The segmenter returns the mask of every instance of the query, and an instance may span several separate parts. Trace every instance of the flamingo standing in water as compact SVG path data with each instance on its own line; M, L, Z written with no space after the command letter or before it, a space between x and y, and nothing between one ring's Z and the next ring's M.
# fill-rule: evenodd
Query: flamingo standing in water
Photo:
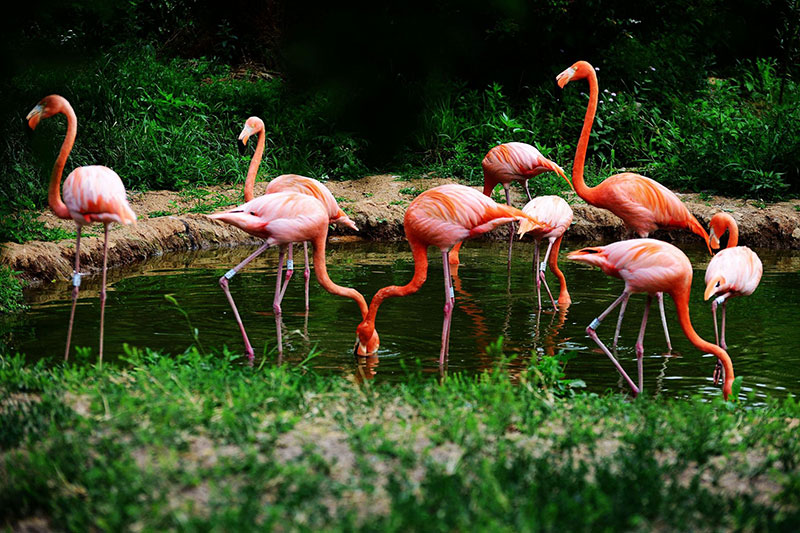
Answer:
M708 246L709 238L704 228L673 192L652 179L633 173L624 173L613 175L594 187L589 187L585 184L583 171L590 134L597 108L599 89L595 70L587 61L578 61L558 75L556 79L560 89L572 80L587 79L589 84L590 92L589 102L577 148L572 171L572 184L577 194L589 204L609 210L623 221L627 227L640 237L646 237L655 229L676 228L685 228L702 237ZM672 350L664 311L663 294L657 294L657 297L668 349ZM616 346L620 327L627 303L627 297L622 303L613 345Z
M440 358L440 365L444 365L444 360L448 351L451 316L455 301L447 252L456 244L468 238L477 236L512 221L526 219L538 226L537 221L518 209L497 203L472 188L457 184L448 184L432 188L424 192L411 202L404 216L404 226L407 239L411 247L415 264L414 276L408 284L403 286L390 286L380 289L372 299L366 316L357 329L358 341L356 345L356 354L366 356L376 352L378 345L374 336L376 315L381 304L387 298L405 296L417 292L426 280L428 263L427 250L429 246L436 246L441 250L444 270L445 301Z
M104 224L104 236L100 321L99 360L102 364L103 352L104 312L106 297L106 280L109 224L116 222L127 225L135 223L136 217L127 200L125 189L119 176L112 170L104 166L85 166L74 169L68 176L63 185L63 202L59 190L63 172L67 158L74 144L77 130L77 120L74 110L66 99L58 95L49 95L41 100L28 114L26 118L31 129L35 129L40 121L61 113L67 117L67 132L52 172L48 194L48 202L55 215L60 218L74 220L77 226L77 232L75 254L75 268L73 275L72 303L64 359L68 359L75 312L81 279L80 266L80 242L83 225L98 222Z
M330 223L349 227L358 232L357 226L339 207L333 195L324 184L314 179L294 174L287 174L276 177L267 184L266 194L285 191L294 191L313 196L322 202L328 211ZM254 134L258 135L257 147L250 163L246 179L244 193L245 203L254 199L254 186L259 166L263 155L265 140L265 127L263 121L258 117L253 116L248 118L243 129L238 138L239 151L243 154L248 140ZM304 273L305 289L305 310L309 311L309 283L310 275L308 249L308 243L303 242L305 263ZM289 281L293 274L293 244L289 243L285 283L280 292L279 304L282 299Z
M539 309L542 309L541 298L541 283L543 282L554 308L556 307L556 303L546 282L545 275L548 259L550 259L550 268L559 280L560 285L559 304L565 306L571 303L564 274L559 268L557 262L561 242L564 234L571 224L573 217L573 213L568 203L563 199L557 196L542 196L533 199L524 206L523 212L540 221L542 225L537 227L526 220L521 221L519 229L520 237L526 233L531 232L535 241L534 250L533 270L536 282ZM543 261L539 265L539 244L542 239L549 239L549 244Z
M505 192L507 205L511 206L510 195L510 186L513 181L519 181L523 182L528 201L532 199L528 185L528 179L548 171L552 171L563 177L567 182L572 187L563 170L560 166L544 157L538 150L529 144L517 142L511 142L495 146L487 153L482 162L482 166L484 173L484 185L483 194L490 197L497 184L502 184ZM459 264L459 251L462 243L458 243L451 251L449 257L450 264ZM510 268L514 231L513 222L510 233L508 255L508 267Z
M710 246L717 250L720 246L719 239L727 230L729 233L727 247L716 254L709 263L705 276L705 287L704 300L715 297L711 305L716 341L721 348L727 350L725 339L725 316L727 300L732 297L751 295L759 285L763 270L762 264L757 254L745 246L738 246L738 227L732 216L722 211L714 215L710 222ZM718 328L716 311L719 304L722 304L722 316L721 337ZM718 383L722 368L718 364L714 372L714 383Z
M329 218L329 213L325 206L313 196L296 192L279 192L263 195L228 211L211 215L208 217L236 226L250 234L265 239L265 243L243 261L220 278L219 283L230 304L243 336L246 352L250 361L254 360L254 352L229 289L229 281L247 264L271 246L280 246L273 311L280 316L281 279L284 258L288 243L312 241L314 248L314 269L317 279L324 289L333 294L353 299L359 306L362 317L366 316L368 308L365 299L357 290L337 285L329 278L326 267L325 250ZM378 345L378 334L373 331L371 341ZM278 327L278 343L280 347L280 327Z
M606 274L622 279L625 283L624 292L605 311L592 321L586 329L587 333L610 359L636 395L643 389L643 339L649 310L654 294L666 293L671 296L676 305L679 322L686 336L693 345L704 352L714 354L724 369L723 395L726 400L730 394L734 378L732 362L725 350L700 338L691 324L688 306L692 279L692 268L687 256L676 247L666 242L644 238L617 242L606 246L585 248L568 254L567 258L598 267ZM609 313L628 298L633 293L648 293L647 301L637 342L635 346L638 369L638 388L597 335L596 330Z

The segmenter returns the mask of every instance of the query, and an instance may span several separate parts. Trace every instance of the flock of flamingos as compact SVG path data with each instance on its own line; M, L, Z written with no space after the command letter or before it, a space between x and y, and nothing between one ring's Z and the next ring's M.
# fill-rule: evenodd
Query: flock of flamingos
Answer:
M458 251L462 242L508 223L520 222L519 234L532 233L535 243L534 268L540 309L542 282L554 307L571 303L564 276L556 263L562 237L572 221L572 210L564 200L553 195L531 199L527 179L551 170L563 177L584 201L615 213L639 238L573 251L566 258L599 267L604 273L622 279L626 285L620 296L585 329L608 357L636 395L643 389L643 337L652 298L657 297L668 348L670 343L663 305L663 293L669 294L676 304L679 323L685 335L698 349L718 357L713 379L716 385L722 377L725 400L731 392L735 372L725 346L725 303L729 297L752 294L761 279L762 265L757 255L747 247L737 246L738 230L732 216L719 212L711 219L709 235L673 192L649 178L628 172L612 176L593 188L586 185L583 176L584 161L598 100L598 85L595 70L588 62L579 61L556 76L561 89L572 80L588 79L590 98L572 170L571 183L561 168L530 145L515 142L494 146L482 161L485 178L484 194L461 184L445 184L423 192L411 202L404 216L404 229L416 263L412 280L404 286L388 286L379 290L368 305L360 291L335 284L326 273L325 248L329 222L357 229L324 185L313 179L295 175L281 175L270 182L265 195L255 198L252 191L265 144L264 123L257 117L249 117L238 139L242 150L251 136L258 134L257 149L249 167L244 194L246 203L210 217L235 226L265 241L257 250L218 280L239 325L249 360L255 356L229 287L229 281L248 263L271 246L280 247L273 307L276 315L293 270L292 243L304 243L306 309L308 305L308 241L313 242L314 270L320 285L333 294L353 299L359 305L362 321L357 328L356 355L374 355L380 344L374 321L384 299L414 294L425 283L428 265L427 248L433 245L441 250L444 273L445 297L440 363L447 357L452 310L455 300L449 265L458 263ZM105 224L102 278L99 357L102 361L108 227L113 222L129 225L137 220L118 174L105 166L83 166L71 171L63 185L63 201L59 189L64 166L76 136L77 120L70 103L56 94L42 99L27 116L29 126L35 129L40 120L62 113L67 117L67 133L54 166L49 186L49 205L59 218L75 220L77 228L72 298L65 357L69 355L70 341L80 283L80 242L82 225L98 222ZM703 340L692 327L688 306L693 267L684 253L671 244L645 237L657 228L686 228L704 239L710 251L720 247L719 238L728 230L728 247L713 256L706 273L705 300L712 298L716 344ZM638 366L638 386L595 333L602 321L619 305L620 311L612 347L616 345L625 308L631 293L647 293L647 302L635 348ZM523 181L529 202L522 210L510 206L509 187L512 181ZM548 265L561 282L558 300L554 300L543 276ZM489 197L497 184L503 184L508 205L498 204ZM539 265L539 243L544 238L550 243ZM721 343L717 325L716 308L722 304ZM288 252L287 270L284 278L283 263ZM509 262L514 232L509 240Z

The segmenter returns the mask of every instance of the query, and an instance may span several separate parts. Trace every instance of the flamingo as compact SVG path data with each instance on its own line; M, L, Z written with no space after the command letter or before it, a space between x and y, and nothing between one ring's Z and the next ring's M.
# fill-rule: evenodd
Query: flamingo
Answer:
M441 249L443 263L445 294L444 316L439 366L442 366L449 347L450 322L455 300L447 252L457 243L467 238L474 237L514 220L529 219L535 226L540 223L518 209L497 203L472 188L457 184L446 184L425 191L412 201L405 213L404 224L407 239L411 247L415 264L414 276L410 282L403 286L390 286L380 289L371 300L368 312L357 329L358 341L356 345L356 354L364 356L374 354L378 347L374 335L376 314L381 304L387 298L405 296L417 292L426 280L428 264L427 250L430 245Z
M490 197L497 184L502 184L505 192L507 206L511 206L510 195L510 185L514 180L523 182L528 201L532 199L528 185L528 179L548 171L552 171L563 177L567 182L572 187L563 170L560 166L544 157L536 148L526 143L510 142L495 146L488 152L482 161L482 166L484 174L484 185L483 194ZM450 253L449 260L451 265L459 264L459 251L462 243L457 243ZM510 269L514 229L513 222L510 234L508 253L508 265Z
M710 222L710 246L716 250L720 247L719 239L727 230L729 234L727 247L716 254L709 263L705 276L705 287L704 300L715 297L711 305L716 341L721 348L727 350L725 339L725 321L726 303L729 298L739 296L747 296L753 293L758 286L763 272L763 267L758 255L746 246L738 246L738 227L732 216L722 211L714 215ZM716 309L722 303L722 317L721 338L718 330ZM714 372L714 382L717 383L722 369L717 365Z
M30 128L35 130L39 122L60 113L65 115L67 120L67 132L52 172L48 193L48 202L55 215L60 218L74 220L77 227L73 280L72 301L64 359L68 359L77 300L81 281L80 264L80 242L83 225L98 222L104 224L104 238L100 320L99 361L103 360L104 312L106 297L106 280L109 224L116 222L126 225L136 223L136 216L128 202L124 186L119 176L109 168L97 165L78 167L69 174L63 184L63 202L59 190L66 161L75 141L77 129L77 120L74 110L66 99L54 94L44 97L28 114L26 119Z
M726 400L730 394L734 376L731 359L723 348L702 339L695 331L691 323L688 304L691 290L692 268L688 258L677 247L662 241L644 238L617 242L606 246L590 247L569 253L566 258L599 267L605 274L622 279L626 283L622 295L618 298L585 329L587 333L610 359L636 395L643 389L643 339L649 310L654 294L666 293L671 296L676 305L679 322L686 336L694 346L705 352L714 354L724 369L723 395ZM635 347L638 369L638 388L608 349L598 337L596 331L600 324L612 310L623 302L633 293L648 293L647 301L638 338Z
M577 148L572 171L572 184L577 194L589 204L609 210L623 221L627 227L640 237L646 237L655 229L676 228L685 228L702 237L711 251L709 244L709 237L704 228L673 192L652 179L633 173L626 172L609 177L595 187L589 187L585 184L583 175L586 152L593 122L597 108L599 89L595 70L587 61L578 61L558 75L556 79L560 89L572 80L588 79L590 94L589 102ZM668 349L672 350L664 311L663 294L657 294L660 312ZM626 298L622 303L613 345L616 346L620 327L627 303Z
M330 223L349 227L358 232L357 226L339 207L333 195L324 184L314 179L294 174L287 174L276 177L267 184L266 194L290 190L314 196L324 204L328 211ZM238 138L239 153L244 153L247 142L252 135L257 134L258 138L256 149L249 166L245 184L244 197L246 203L254 199L254 186L259 166L263 155L265 140L265 128L263 120L255 116L248 118ZM305 289L305 310L309 311L309 285L310 275L308 249L307 242L303 242L305 263L304 273ZM279 302L281 301L289 281L293 274L293 245L289 243L286 276Z
M545 275L548 259L550 259L550 268L559 280L560 288L558 303L563 306L571 303L564 274L558 267L557 261L561 242L564 234L571 224L573 217L573 213L568 203L563 199L557 196L543 196L532 199L524 206L523 212L540 221L543 225L536 227L525 219L520 223L519 232L520 237L526 233L531 232L535 241L533 267L536 283L539 309L542 309L541 298L541 283L543 282L554 308L556 307L556 303L546 282ZM542 239L549 239L549 244L543 261L539 265L539 244Z
M339 286L329 278L326 267L325 252L329 215L325 206L313 196L291 191L263 195L230 210L208 216L213 219L233 225L252 235L265 239L265 243L252 254L220 278L219 283L229 301L243 337L246 352L250 361L254 360L254 353L229 288L229 282L241 269L271 246L279 246L279 254L276 283L276 291L273 303L273 309L276 315L280 315L281 280L284 257L288 243L312 241L314 248L314 261L316 277L321 286L332 294L353 299L358 305L363 319L368 309L363 295L355 289ZM372 340L377 345L379 341L377 333L373 331ZM278 328L278 343L280 347L280 328Z

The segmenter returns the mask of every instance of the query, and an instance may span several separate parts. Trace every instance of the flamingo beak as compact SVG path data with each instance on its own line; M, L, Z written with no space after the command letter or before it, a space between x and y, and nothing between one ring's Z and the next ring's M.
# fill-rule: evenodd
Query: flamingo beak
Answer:
M704 300L708 300L717 293L719 286L725 282L725 278L719 276L714 278L707 283L706 288L704 294Z
M709 232L709 245L712 249L716 250L720 248L719 236L717 236L715 231L713 227L712 227Z
M556 78L557 83L562 90L564 86L571 80L574 75L576 71L573 67L569 67L560 73Z
M43 112L43 108L41 104L38 104L27 114L26 119L28 122L29 127L34 131L39 122L41 117L41 113Z
M238 137L238 141L237 143L240 155L244 155L247 142L253 131L253 130L249 125L245 125L242 131Z

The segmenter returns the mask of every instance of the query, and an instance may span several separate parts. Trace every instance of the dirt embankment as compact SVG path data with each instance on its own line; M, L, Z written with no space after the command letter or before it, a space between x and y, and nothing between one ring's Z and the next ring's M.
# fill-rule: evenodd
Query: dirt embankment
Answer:
M169 252L257 244L258 239L226 224L210 220L202 213L218 211L242 201L241 187L215 187L191 193L160 191L131 194L131 205L140 217L137 225L124 227L113 225L109 235L109 268L125 265ZM441 178L403 180L391 175L379 175L346 182L330 182L326 185L360 228L359 234L334 227L331 238L360 238L376 240L396 240L404 237L402 222L406 207L419 192L451 181ZM712 215L721 210L730 211L739 224L741 243L756 248L800 249L800 201L785 202L764 206L752 201L719 197L702 197L694 195L681 195L690 211L706 226ZM71 277L74 259L74 238L57 242L29 242L22 245L7 242L0 251L0 262L22 273L22 277L34 283ZM575 214L573 223L567 234L568 240L605 243L621 239L628 235L620 219L607 211L587 205L573 194L568 197ZM81 270L86 273L97 272L102 264L102 225L86 227L81 243ZM654 237L674 242L698 242L698 237L686 231L659 231ZM58 219L46 210L40 217L49 226L74 230L74 223ZM514 205L524 206L524 192L512 188ZM501 228L485 238L507 239L507 230ZM256 185L256 195L263 193L266 184Z

